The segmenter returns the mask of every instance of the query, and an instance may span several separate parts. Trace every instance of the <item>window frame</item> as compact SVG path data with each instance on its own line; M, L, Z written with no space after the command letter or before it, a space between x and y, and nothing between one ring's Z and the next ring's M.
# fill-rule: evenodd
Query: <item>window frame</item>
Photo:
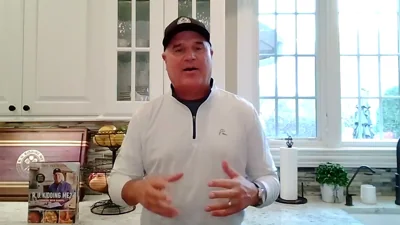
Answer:
M396 168L394 160L397 140L389 141L358 141L346 142L341 140L341 112L340 69L339 30L338 11L337 0L316 0L316 101L317 137L313 139L294 139L294 147L299 148L299 167L316 166L320 163L328 161L341 163L345 166L358 166L362 164L391 168ZM236 59L238 63L237 68L237 94L247 99L259 110L258 65L258 41L244 41L248 40L258 40L258 1L237 0L237 9L234 21L237 27L237 39L236 46L237 54ZM275 161L279 166L279 148L286 146L285 140L269 139L268 142ZM226 15L231 19L232 15ZM256 74L249 77L248 74Z

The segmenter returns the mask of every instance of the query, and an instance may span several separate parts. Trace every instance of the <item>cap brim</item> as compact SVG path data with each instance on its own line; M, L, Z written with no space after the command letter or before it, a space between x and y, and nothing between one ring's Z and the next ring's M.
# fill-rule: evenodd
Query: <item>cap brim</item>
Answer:
M210 42L210 35L208 31L208 30L203 27L190 23L186 23L188 24L181 24L177 26L172 30L167 33L166 34L163 40L163 43L164 49L166 48L175 35L181 32L186 31L191 31L199 33L199 34L205 38L205 41Z

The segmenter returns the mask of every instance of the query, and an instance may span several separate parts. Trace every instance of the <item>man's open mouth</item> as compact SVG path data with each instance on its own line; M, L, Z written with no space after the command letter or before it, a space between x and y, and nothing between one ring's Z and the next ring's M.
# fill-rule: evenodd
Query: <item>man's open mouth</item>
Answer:
M184 71L194 71L199 69L195 67L187 67L189 68L185 68Z

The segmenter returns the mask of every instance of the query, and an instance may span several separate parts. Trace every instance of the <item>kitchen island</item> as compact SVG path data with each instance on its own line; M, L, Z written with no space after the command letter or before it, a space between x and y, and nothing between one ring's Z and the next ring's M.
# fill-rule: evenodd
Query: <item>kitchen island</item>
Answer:
M308 197L308 203L303 205L288 205L279 203L275 203L268 207L262 209L258 209L250 207L246 210L245 220L243 225L338 225L364 225L349 214L344 209L348 208L343 203L339 204L332 204L321 202L320 198L316 197ZM107 199L106 195L88 195L80 204L79 225L108 225L112 224L125 225L140 225L140 216L141 208L139 205L134 212L121 215L107 216L102 216L94 214L90 212L90 206L98 200ZM26 220L27 214L27 202L0 202L0 224L22 225L27 224ZM355 205L351 210L357 210L370 209L377 206L359 206L355 199ZM384 198L389 204L392 199Z

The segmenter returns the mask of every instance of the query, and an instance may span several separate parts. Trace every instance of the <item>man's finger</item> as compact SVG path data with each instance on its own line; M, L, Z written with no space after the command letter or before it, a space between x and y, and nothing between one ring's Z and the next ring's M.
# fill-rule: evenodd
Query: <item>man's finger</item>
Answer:
M211 199L220 198L235 198L233 197L237 196L237 191L236 191L232 189L227 189L229 190L219 190L210 192L209 196Z
M168 183L169 182L173 182L177 181L183 177L183 173L178 173L176 174L171 176L167 178Z
M217 204L210 205L205 208L205 211L209 212L219 210L227 209L233 206L228 204L230 203L228 202L222 202L218 203L215 203Z
M233 179L241 175L232 168L230 166L227 161L223 161L222 163L222 167L224 171L229 177L229 178Z
M160 210L166 214L166 215L170 217L174 217L178 215L178 210L169 203L168 203L164 201L160 201L158 207L159 205Z
M168 181L164 179L160 178L156 178L156 179L151 180L151 186L157 189L165 189L168 183Z
M231 208L216 210L211 212L212 215L218 217L223 217L228 216L234 214L238 212L243 209L241 209L236 207L229 207Z
M148 190L147 195L151 198L155 199L159 201L165 201L170 202L170 198L166 195L166 193L161 191L154 188Z
M179 214L177 209L173 207L168 203L167 203L164 201L159 201L158 204L152 205L155 206L150 209L150 210L160 215L165 217L169 217L171 218L176 216Z
M228 179L216 179L211 181L210 181L208 185L210 187L218 187L230 189L234 187L235 186L237 182L236 180Z

